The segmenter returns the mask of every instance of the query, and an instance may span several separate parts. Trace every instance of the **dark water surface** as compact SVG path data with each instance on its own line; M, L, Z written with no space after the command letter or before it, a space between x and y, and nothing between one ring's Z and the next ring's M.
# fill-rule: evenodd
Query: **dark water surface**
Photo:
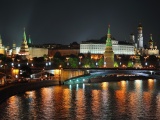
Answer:
M57 120L61 119L68 120L124 120L160 120L160 80L149 79L149 80L122 81L118 82L106 82L102 83L82 84L70 85L60 86L56 86L43 88L33 91L28 91L23 94L16 95L11 97L0 105L0 120Z

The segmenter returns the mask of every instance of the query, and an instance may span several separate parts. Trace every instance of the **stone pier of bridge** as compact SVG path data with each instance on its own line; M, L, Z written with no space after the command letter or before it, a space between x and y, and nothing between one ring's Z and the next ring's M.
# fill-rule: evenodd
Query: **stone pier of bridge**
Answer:
M81 76L85 74L85 71L83 70L68 70L58 69L54 69L52 74L53 74L55 75L51 78L54 80L58 80L65 81L65 80L79 76Z

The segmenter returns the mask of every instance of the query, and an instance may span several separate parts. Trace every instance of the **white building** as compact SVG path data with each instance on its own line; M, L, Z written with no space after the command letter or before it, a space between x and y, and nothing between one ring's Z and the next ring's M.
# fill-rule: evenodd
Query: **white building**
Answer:
M96 40L98 41L91 41L87 42L87 41L81 43L80 46L80 53L87 54L87 53L96 54L104 54L105 48L106 48L106 44L101 42L102 41ZM134 49L134 45L128 43L128 44L125 42L120 42L116 40L112 40L112 47L114 54L123 55L134 55L135 53Z
M144 50L144 54L147 55L159 55L159 50L155 44L154 46L154 42L152 38L152 34L150 34L149 47L145 49Z

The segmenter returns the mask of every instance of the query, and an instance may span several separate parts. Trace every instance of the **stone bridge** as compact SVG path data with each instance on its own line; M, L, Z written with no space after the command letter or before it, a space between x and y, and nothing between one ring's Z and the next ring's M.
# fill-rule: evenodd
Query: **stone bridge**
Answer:
M115 68L111 69L99 68L92 69L88 69L82 68L84 69L73 69L75 70L79 70L84 71L84 77L83 75L79 76L75 76L71 78L66 79L62 79L65 85L66 84L70 84L85 83L90 82L88 81L92 78L100 77L111 74L129 74L141 76L151 77L156 79L160 79L160 76L157 74L160 74L160 70L154 69L113 69ZM70 70L72 69L64 69L65 71Z
M114 68L110 69L104 68L80 68L74 69L64 68L62 69L56 69L46 70L42 70L37 74L33 74L32 78L44 77L48 77L45 79L49 79L54 80L58 82L61 82L65 84L70 84L83 83L88 82L89 79L93 78L100 77L111 74L132 74L140 76L151 76L159 79L159 75L156 75L160 73L160 70L154 69L120 69Z

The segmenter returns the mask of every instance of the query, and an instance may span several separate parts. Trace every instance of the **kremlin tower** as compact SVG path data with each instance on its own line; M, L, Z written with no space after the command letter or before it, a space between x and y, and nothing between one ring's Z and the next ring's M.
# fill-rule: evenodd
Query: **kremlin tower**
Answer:
M25 30L24 28L23 40L21 45L19 54L25 56L29 55L29 51L27 43Z
M112 47L112 43L110 31L110 24L108 27L108 31L106 43L106 46L104 54L104 67L109 68L113 68L114 66L114 53Z

